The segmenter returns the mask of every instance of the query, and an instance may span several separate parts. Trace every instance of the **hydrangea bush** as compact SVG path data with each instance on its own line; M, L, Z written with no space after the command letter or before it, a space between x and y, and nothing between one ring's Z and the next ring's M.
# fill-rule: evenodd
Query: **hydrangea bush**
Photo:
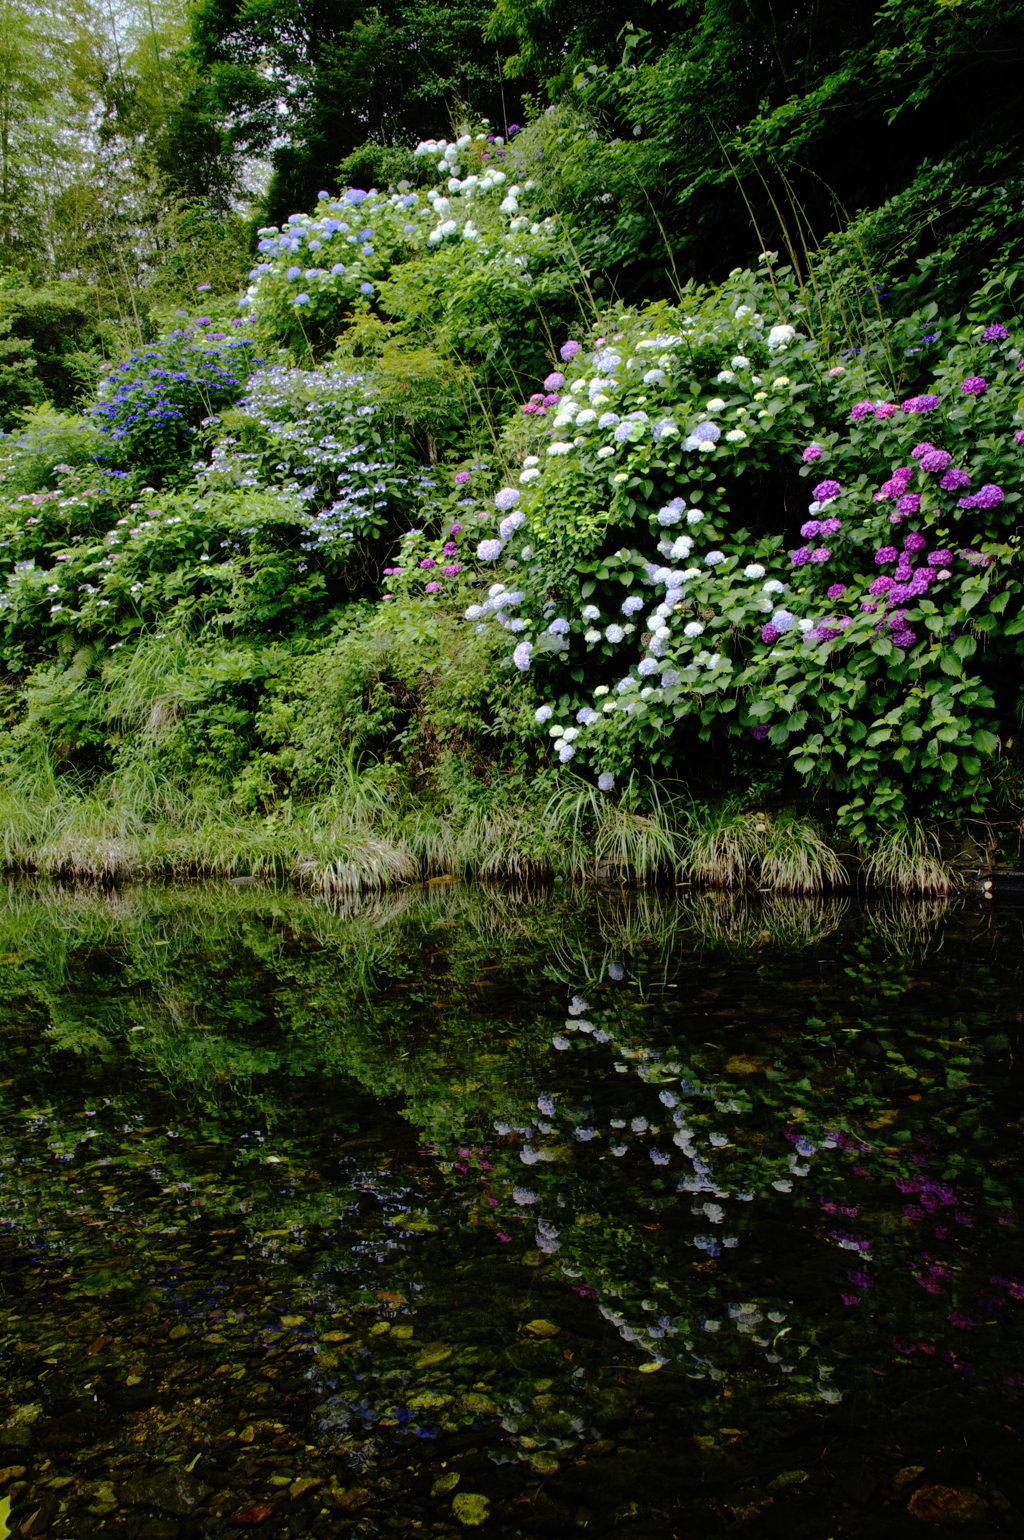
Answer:
M834 364L800 328L800 301L791 296L788 321L770 323L767 285L752 275L736 275L726 289L679 310L619 311L596 339L565 341L559 366L524 406L510 440L518 451L519 473L498 494L475 554L493 580L466 612L468 622L509 632L506 665L538 676L537 725L563 764L573 760L607 776L637 761L681 769L701 739L745 737L785 753L804 782L839 793L839 817L855 835L909 811L977 811L991 801L1001 730L1017 702L1022 573L1014 533L1024 446L1020 407L1020 351L1002 322L962 330L920 388L909 353L893 382L888 355L851 354ZM786 276L772 274L777 296Z
M231 333L218 329L209 317L199 317L175 328L160 341L136 350L101 383L91 412L106 440L101 460L115 467L129 467L143 478L161 480L167 476L180 480L191 471L195 443L203 421L240 397L251 369L263 364L252 336L245 334L243 320L230 323L236 330Z

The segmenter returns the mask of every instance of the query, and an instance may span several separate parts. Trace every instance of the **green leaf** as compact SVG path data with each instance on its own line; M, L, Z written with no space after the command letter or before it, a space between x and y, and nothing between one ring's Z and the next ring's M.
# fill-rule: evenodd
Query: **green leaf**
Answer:
M981 754L992 755L997 752L999 745L997 737L990 731L983 729L978 729L972 736L972 744Z

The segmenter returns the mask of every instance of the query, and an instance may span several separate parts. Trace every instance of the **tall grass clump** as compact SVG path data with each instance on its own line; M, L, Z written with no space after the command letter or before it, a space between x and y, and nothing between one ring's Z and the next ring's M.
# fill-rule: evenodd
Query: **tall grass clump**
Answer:
M940 896L950 893L956 885L953 873L941 856L937 834L916 822L884 834L870 851L863 870L864 880L869 887L886 888L893 892L931 896Z

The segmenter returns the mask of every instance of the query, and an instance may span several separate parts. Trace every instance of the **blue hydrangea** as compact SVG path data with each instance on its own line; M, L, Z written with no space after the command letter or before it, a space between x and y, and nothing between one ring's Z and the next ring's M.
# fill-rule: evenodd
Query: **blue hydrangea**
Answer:
M644 677L648 677L656 673L658 665L654 658L645 657L638 665L638 673Z
M570 629L570 622L566 619L562 617L558 617L550 623L547 629L550 634L557 635L565 635L569 633Z
M515 667L524 672L528 670L531 664L532 644L525 640L517 644L512 655Z
M644 600L639 596L629 596L623 602L621 606L621 611L624 615L629 616L634 614L643 609L644 605Z

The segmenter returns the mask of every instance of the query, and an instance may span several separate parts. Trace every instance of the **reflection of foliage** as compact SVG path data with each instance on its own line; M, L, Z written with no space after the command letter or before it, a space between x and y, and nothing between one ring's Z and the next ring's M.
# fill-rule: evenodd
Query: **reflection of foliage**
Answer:
M1013 965L985 965L953 928L928 962L880 960L877 928L853 903L608 894L583 911L572 895L444 885L334 905L251 888L115 893L11 889L0 927L0 973L13 1078L0 1092L0 1186L8 1230L74 1274L81 1297L147 1299L168 1259L208 1225L223 1226L240 1258L302 1297L296 1325L281 1322L281 1304L237 1319L220 1294L176 1285L183 1323L232 1374L286 1342L307 1365L332 1439L388 1438L391 1426L426 1435L501 1421L502 1447L511 1461L564 1453L623 1413L613 1375L624 1361L652 1370L687 1425L716 1433L728 1390L730 1423L772 1404L825 1410L853 1385L869 1405L887 1390L870 1368L929 1389L930 1378L1016 1372L1022 1352L1009 1320L1019 1290L1007 1168L992 1158L1009 1042L998 1028L1019 994ZM583 1379L564 1357L562 1342L593 1344Z

